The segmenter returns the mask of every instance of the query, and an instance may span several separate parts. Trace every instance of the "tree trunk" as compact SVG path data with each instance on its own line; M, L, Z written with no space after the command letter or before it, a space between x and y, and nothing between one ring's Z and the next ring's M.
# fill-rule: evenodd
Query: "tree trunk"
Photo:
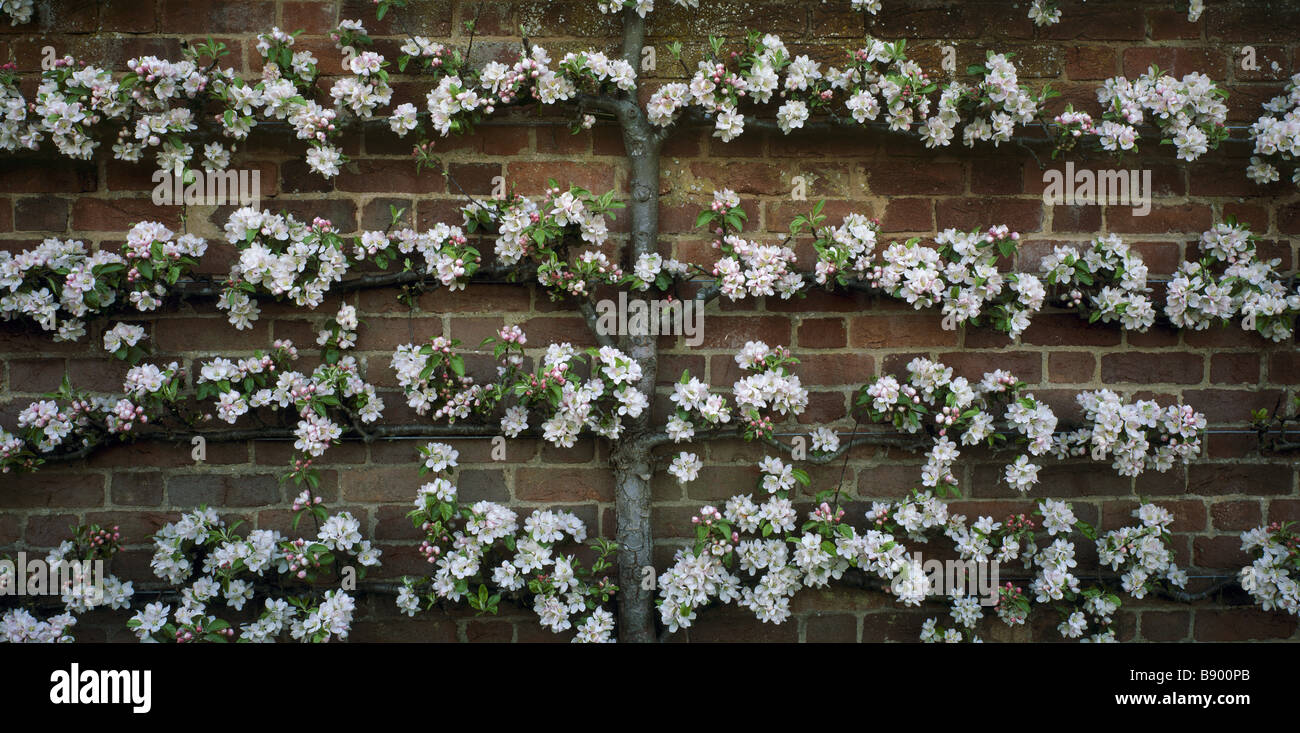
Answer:
M650 518L650 482L653 471L649 445L641 438L650 432L651 410L647 409L629 425L625 437L614 445L611 463L615 473L617 540L619 544L619 617L620 639L631 642L650 642L656 639L653 615L653 588L642 588L644 568L653 568L653 541ZM659 159L662 137L650 124L634 93L616 105L615 111L620 124L629 165L631 198L629 209L631 232L627 257L630 266L641 255L655 252L658 228ZM642 367L642 377L634 387L653 399L657 373L657 345L655 336L632 336L624 334L619 340L620 348ZM630 8L624 11L624 59L638 69L645 36L645 21Z
M643 568L653 568L653 541L650 518L650 486L651 470L649 450L639 445L639 441L627 440L616 445L611 459L615 480L615 496L617 520L617 540L619 544L619 623L620 639L625 642L652 642L656 639L653 609L654 584L649 588L642 587L646 577Z

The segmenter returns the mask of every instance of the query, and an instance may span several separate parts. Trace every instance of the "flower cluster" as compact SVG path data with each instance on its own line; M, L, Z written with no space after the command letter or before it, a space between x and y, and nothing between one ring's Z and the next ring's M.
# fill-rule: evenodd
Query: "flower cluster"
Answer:
M1133 510L1133 516L1140 520L1140 526L1124 527L1107 533L1097 539L1099 562L1117 571L1123 568L1121 579L1124 590L1137 599L1142 599L1158 580L1181 588L1186 586L1187 574L1173 563L1170 528L1174 518L1168 510L1148 502Z
M438 84L426 94L425 104L431 129L440 136L468 132L483 117L508 106L536 102L548 105L573 99L580 93L626 92L635 88L636 70L625 60L610 57L599 51L566 54L557 65L542 46L533 45L513 65L491 60L477 71L466 66L460 51L452 52L421 37L415 37L403 45L402 69L411 58L419 58L425 66L433 71ZM400 137L416 127L417 112L413 105L400 105L390 119L390 125Z
M121 396L96 396L72 387L66 377L59 390L19 411L16 433L0 429L0 471L33 470L49 457L89 450L97 446L131 438L149 424L173 420L189 430L217 419L232 425L251 410L263 407L273 410L293 409L297 415L295 449L311 457L320 456L344 431L336 421L340 415L354 424L376 422L385 407L374 386L361 379L358 361L350 355L317 366L309 375L290 369L298 350L288 340L277 340L271 353L255 352L253 356L235 360L219 357L197 365L192 395L181 392L185 374L175 362L163 367L145 362L128 370ZM340 316L347 321L346 309Z
M66 377L58 391L30 404L19 413L15 434L0 428L0 472L35 470L47 457L128 438L163 412L165 406L177 402L182 372L174 361L165 368L145 363L128 370L121 397L94 396L73 388Z
M1226 126L1227 108L1222 99L1228 95L1205 75L1195 72L1186 75L1180 80L1163 74L1153 65L1147 73L1132 81L1122 77L1108 78L1097 91L1098 100L1105 110L1102 121L1096 128L1101 147L1106 151L1119 152L1136 149L1138 134L1135 126L1147 121L1159 127L1163 140L1174 145L1180 160L1194 161L1210 149L1215 149L1229 135Z
M723 256L714 263L711 274L717 279L721 293L731 300L740 300L746 297L779 296L783 299L789 299L801 291L804 285L803 276L797 270L795 253L790 247L764 244L748 241L735 234L728 234L713 243Z
M984 516L971 524L926 493L915 492L907 501L875 504L867 517L883 530L895 533L905 530L912 541L927 542L935 528L950 540L962 562L996 566L1018 560L1035 573L1028 590L1009 582L999 588L993 605L1000 620L1010 626L1025 624L1034 603L1054 606L1063 620L1057 627L1063 637L1092 642L1114 642L1113 615L1121 604L1120 597L1101 586L1083 587L1078 575L1075 543L1069 538L1074 530L1089 539L1097 539L1096 529L1076 517L1069 503L1048 499L1041 501L1032 518L1022 514L1009 516L1003 523ZM1096 542L1102 565L1125 569L1122 588L1135 598L1143 598L1159 577L1160 582L1182 587L1187 576L1173 564L1167 527L1173 518L1166 509L1147 503L1133 513L1143 521L1142 527L1127 527L1109 533ZM955 627L947 630L937 626L937 619L928 620L921 633L922 641L980 641L974 632L983 615L980 602L970 594L973 577L948 590ZM914 560L891 582L891 589L904 604L917 605L928 595L943 591L936 578L930 578Z
M966 233L947 228L935 238L936 248L922 246L917 238L878 249L879 222L857 214L847 215L839 227L823 227L820 201L810 215L795 217L790 230L796 236L808 225L816 238L814 245L818 255L814 278L819 285L860 286L906 301L916 308L942 306L945 328L955 329L960 324L979 326L983 317L995 328L1017 338L1029 325L1031 315L1042 308L1046 292L1039 278L1029 273L1003 273L998 266L1000 259L1014 255L1020 235L1004 226L994 226L985 231Z
M710 272L717 280L717 285L721 293L731 300L740 300L750 296L755 297L779 295L788 300L804 288L803 276L797 270L795 252L787 246L765 245L748 241L738 235L748 217L741 206L739 196L729 189L714 191L712 205L697 217L697 227L704 227L714 238L712 244L723 256L715 262Z
M318 333L317 344L323 347L325 363L334 363L338 361L342 350L348 349L355 345L357 337L356 331L360 324L355 306L344 304L340 308L336 315L327 321L324 328Z
M43 74L36 95L29 132L17 135L23 146L33 149L47 133L57 149L66 156L86 160L101 143L92 136L92 131L108 122L117 124L116 140L112 146L115 159L131 162L139 161L147 150L155 150L158 170L181 175L189 167L196 151L184 138L199 127L192 107L198 102L222 98L221 91L239 81L230 69L203 69L197 61L203 54L217 58L225 54L224 44L204 43L186 47L183 60L171 61L152 56L132 58L127 63L128 73L118 78L109 70L90 65L69 56L58 59ZM222 169L229 161L228 152L218 142L205 147L205 167ZM233 108L217 119L233 120Z
M336 108L327 108L313 100L315 81L319 73L318 61L310 51L292 51L296 36L274 27L270 33L259 35L256 47L263 60L261 78L245 80L228 69L217 70L212 81L213 96L226 108L217 115L225 137L238 141L246 139L252 127L257 125L259 111L266 120L285 120L291 126L297 139L308 141L309 147L305 159L309 168L327 178L335 176L345 159L340 148L331 142L337 131L335 121L339 109L350 103L356 112L367 117L373 106L391 94L384 83L380 94L372 97L368 92L373 89L368 66L355 68L367 72L366 78L344 77L337 82L332 90ZM346 68L356 74L350 62ZM383 70L376 64L376 69L382 76ZM363 37L365 32L356 24Z
M748 97L759 103L769 103L780 88L779 73L790 66L787 89L807 89L809 81L820 77L819 65L804 55L793 61L780 38L769 34L760 40L756 34L750 34L744 56L738 53L730 59L720 59L721 41L713 41L713 57L700 60L690 83L669 83L656 90L647 105L647 116L650 122L659 126L669 126L682 109L696 107L714 116L715 127L713 135L728 143L744 131L745 117L738 110L739 101ZM806 102L792 99L779 110L778 117L783 130L801 127L809 112ZM736 61L730 69L727 60Z
M799 378L791 371L798 362L784 346L772 348L762 342L750 341L734 359L745 374L732 385L739 432L745 440L769 439L773 436L775 423L787 416L797 416L807 408L809 397ZM708 385L684 370L669 399L676 410L668 419L665 429L666 436L675 443L695 439L698 424L714 430L731 421L733 416L725 398L719 394L711 394ZM688 478L679 477L683 482L694 479Z
M635 420L648 406L648 398L636 386L642 376L641 366L632 357L616 348L607 346L580 353L567 343L549 345L536 374L517 376L511 389L523 407L541 410L550 416L540 424L543 439L560 447L571 447L584 428L614 441L622 434L624 416ZM590 371L590 378L583 380L582 371ZM589 370L580 367L589 358Z
M1047 293L1040 279L1031 273L1002 272L998 262L1015 254L1020 235L1003 226L967 233L948 228L935 238L936 247L923 246L917 238L885 247L879 241L879 222L859 214L847 214L840 226L824 226L823 202L818 202L807 215L796 216L789 227L792 239L810 229L818 259L810 279L820 285L859 288L907 301L917 308L942 306L945 328L954 329L960 324L979 326L983 320L1016 338L1029 326L1031 315L1042 308ZM735 301L748 296L776 295L786 299L802 292L805 277L795 269L795 256L791 247L754 245L729 232L740 228L746 216L735 194L725 189L715 193L712 208L701 213L696 225L705 226L718 237L713 244L728 256L716 263L712 272L720 293Z
M989 52L985 66L972 66L970 71L983 77L974 87L956 81L946 86L936 101L929 95L938 88L916 62L905 57L904 44L868 39L866 46L848 54L847 67L824 69L807 55L792 56L779 36L750 33L744 50L723 54L721 40L713 38L710 57L700 61L690 83L668 83L654 92L647 106L647 118L657 126L670 126L684 109L695 108L712 117L715 136L727 143L744 132L746 119L739 106L746 101L761 104L782 99L775 119L784 134L803 127L812 114L838 114L837 102L858 125L876 120L883 113L890 130L908 131L916 124L927 147L945 147L954 139L956 127L964 122L963 143L970 147L980 140L1007 141L1015 126L1038 119L1043 101L1055 93L1046 90L1036 97L1018 84L1018 74L1006 55Z
M287 214L276 214L247 207L234 211L224 226L227 240L239 250L239 260L233 266L217 307L228 312L229 321L242 331L259 318L260 309L252 296L261 293L290 299L295 304L313 309L322 303L332 284L340 282L350 267L346 243L330 220L316 218L309 226ZM402 258L405 269L427 275L450 289L463 288L482 263L478 251L467 245L467 238L460 228L440 223L423 233L406 227L396 231L367 231L352 240L351 251L355 260L373 262L382 269ZM408 255L415 253L424 261L417 266Z
M675 259L664 259L658 252L639 255L633 266L632 272L625 275L623 281L633 290L645 291L653 287L661 291L667 291L675 279L685 277L689 272L691 266Z
M275 588L286 582L309 588L333 575L343 576L345 566L361 578L367 567L379 566L380 551L361 535L360 522L346 511L331 515L305 490L296 502L295 529L304 513L310 510L318 523L315 539L286 539L277 530L258 529L241 536L210 507L201 507L164 526L153 538L155 551L150 564L156 576L174 586L183 586L176 609L161 602L149 603L128 621L128 625L143 642L272 642L287 637L304 642L319 643L348 637L356 603L341 590L314 591L309 597L276 597L258 585L268 578L278 578ZM266 595L260 616L238 628L215 614L212 606L221 602L232 611L257 608L259 591Z
M1092 116L1085 112L1075 110L1072 104L1067 104L1065 109L1052 119L1052 130L1055 134L1056 142L1052 155L1053 159L1062 153L1072 150L1086 135L1089 139L1097 134Z
M1254 155L1247 170L1248 177L1259 185L1278 181L1280 177L1278 164L1291 161L1300 156L1300 72L1291 77L1284 94L1273 98L1264 104L1265 113L1251 126L1250 136L1254 143ZM1295 166L1291 176L1292 183L1300 185L1300 166ZM0 133L0 142L4 137Z
M325 93L317 91L318 61L310 51L293 49L296 34L274 29L258 36L256 47L264 62L258 75L245 78L217 61L230 54L224 43L209 41L186 46L183 60L171 61L151 56L130 59L125 77L65 56L44 73L32 116L13 75L0 70L0 149L34 149L47 134L62 153L85 160L100 143L91 134L106 122L118 124L114 156L132 162L154 149L159 170L183 175L198 167L196 147L185 140L202 122L192 110L210 102L217 108L212 116L227 141L204 144L202 168L226 169L236 147L262 119L284 121L309 145L305 158L310 169L326 177L337 176L346 158L336 140L345 111L359 120L373 117L393 99L384 56L361 48L373 44L359 20L343 20L332 35L344 56L344 75ZM963 143L1009 141L1015 127L1039 120L1044 101L1057 94L1046 87L1034 95L1021 85L1009 54L989 54L984 64L968 68L981 79L973 84L952 81L941 89L904 52L904 44L872 40L849 54L844 68L826 68L806 55L793 56L778 36L750 33L743 51L723 52L724 40L714 39L689 83L668 83L654 92L646 112L653 124L669 126L683 109L694 107L711 116L717 137L730 141L745 130L741 102L780 102L775 121L787 134L820 113L862 124L879 119L893 131L917 131L927 147L947 147L961 125ZM483 117L504 108L536 102L549 105L578 99L582 94L623 95L635 87L635 69L627 62L596 51L569 53L554 63L544 48L533 45L513 64L493 60L474 70L464 54L420 36L410 36L400 46L399 71L415 60L431 73L435 86L427 92L423 112L409 101L387 111L392 132L403 137L427 121L430 135L465 134ZM1115 77L1097 92L1107 110L1106 120L1070 132L1096 134L1104 148L1117 151L1134 148L1143 112L1150 113L1183 159L1194 159L1226 137L1221 91L1203 75L1191 74L1178 81L1153 69L1135 82ZM1035 2L1029 13L1038 22L1053 23L1059 15L1054 2ZM652 8L650 0L601 1L602 11L632 6L644 14ZM415 147L421 163L430 162L433 140L424 139ZM1251 175L1269 176L1270 164L1259 160ZM876 13L878 0L863 0L854 7ZM591 115L583 115L583 128L595 122Z
M77 341L86 335L86 318L121 311L144 313L156 309L178 280L189 273L206 250L206 241L190 234L177 235L158 222L141 222L131 228L121 254L99 249L89 251L83 241L48 238L36 248L18 253L0 252L0 314L6 320L20 319L33 322L52 334L55 341ZM105 348L119 357L136 361L143 351L118 353L106 340Z
M615 617L604 607L618 590L608 575L616 545L600 537L589 543L596 554L590 570L572 554L563 553L563 542L582 543L587 540L587 530L581 519L566 511L536 510L520 523L517 513L502 505L487 501L463 505L449 476L457 465L458 452L446 444L430 443L422 449L421 476L432 471L433 479L419 488L409 519L425 536L418 550L432 568L430 577L406 577L397 597L398 608L409 616L442 603L465 601L481 614L498 612L501 599L530 600L542 626L557 633L574 628L574 642L611 642Z
M1035 25L1040 27L1045 26L1054 25L1060 22L1061 16L1061 12L1057 5L1057 0L1031 0L1028 14L1028 18L1034 21Z
M1203 414L1184 404L1162 407L1154 400L1139 400L1132 403L1108 389L1082 392L1076 398L1091 425L1057 437L1054 449L1060 458L1088 453L1093 460L1102 461L1109 455L1113 457L1112 467L1122 476L1136 476L1148 468L1162 473L1173 467L1176 462L1186 464L1199 454L1207 421Z
M14 73L17 68L16 62L0 63L0 150L6 151L38 149L42 135L28 124L28 104L18 85L18 76Z
M1283 523L1275 522L1269 525L1257 528L1241 533L1242 550L1258 555L1252 565L1242 568L1239 574L1241 585L1265 610L1280 609L1292 615L1300 615L1300 583L1296 582L1300 574L1300 540L1293 529L1294 523L1290 522Z
M694 481L698 476L703 464L702 460L695 454L682 451L672 462L667 471L678 480L679 484L684 484Z
M460 342L440 336L421 346L410 344L397 347L391 364L412 408L422 415L432 410L432 419L454 421L474 414L488 415L505 402L510 402L499 424L507 437L516 437L529 427L530 411L542 414L540 426L543 439L559 447L572 447L584 430L614 440L624 432L623 417L637 419L649 405L649 398L635 386L642 376L641 366L624 352L612 347L590 348L582 352L567 342L549 345L532 373L522 369L526 337L517 326L506 326L495 336L484 340L482 346L492 346L494 357L499 363L496 381L490 384L478 384L465 373L465 358L453 350Z
M1148 269L1140 254L1115 235L1100 235L1083 251L1061 244L1041 260L1038 274L1003 270L1001 260L1015 256L1019 235L1002 226L967 233L948 228L935 237L935 246L924 246L918 238L882 245L879 222L858 214L847 214L839 226L824 226L823 202L818 202L809 213L796 216L790 223L790 238L811 232L818 259L808 280L829 288L844 287L887 295L922 308L940 306L945 329L987 324L1015 338L1022 334L1046 301L1051 286L1060 305L1077 311L1091 322L1117 322L1126 330L1146 332L1158 316L1148 281ZM1184 262L1169 284L1164 312L1176 327L1199 330L1241 315L1243 327L1280 342L1292 336L1300 292L1291 288L1277 270L1280 260L1262 261L1257 254L1254 234L1231 219L1200 235L1201 260ZM801 294L805 276L796 270L791 248L752 244L729 232L741 229L746 216L734 192L716 191L711 208L702 212L696 222L718 237L713 244L727 255L712 270L720 293L733 300L779 293L784 299Z
M387 62L382 55L372 51L365 51L348 59L348 69L352 72L352 76L343 76L330 88L330 95L335 101L336 108L346 108L359 118L366 119L372 118L378 106L390 104L393 91L388 82Z
M1018 84L1018 71L1008 58L1013 54L998 54L988 51L984 65L970 68L984 77L973 89L959 82L952 82L945 87L938 101L938 112L926 120L921 136L928 148L947 146L954 136L955 127L964 117L967 121L963 133L963 144L972 148L977 141L990 141L996 145L1010 140L1016 125L1027 125L1039 118L1043 102L1056 94L1047 87L1036 96Z
M1063 306L1077 310L1092 322L1119 322L1124 329L1144 332L1153 324L1156 315L1147 281L1148 269L1140 256L1114 234L1095 237L1091 247L1080 254L1070 247L1056 246L1053 253L1041 259L1040 268L1046 282L1062 291L1059 297Z
M1077 519L1069 503L1043 499L1032 517L1020 513L1000 522L983 515L971 524L931 492L914 490L902 501L873 503L861 530L849 522L834 490L818 492L803 524L790 497L799 485L810 486L808 474L770 456L759 463L761 503L751 493L730 497L723 508L705 505L693 519L696 539L692 548L678 550L672 565L660 575L658 605L662 622L671 632L692 626L700 609L714 600L750 609L760 621L778 624L790 619L790 600L805 587L825 587L853 567L880 581L882 587L905 606L919 606L933 595L948 594L955 627L943 630L933 618L923 624L922 641L980 641L975 631L990 600L1000 620L1010 626L1025 624L1035 603L1054 607L1060 613L1062 636L1087 641L1114 641L1113 618L1121 599L1103 586L1084 587L1078 574L1073 532L1096 540L1096 529ZM1182 587L1187 576L1172 563L1168 530L1173 517L1164 509L1147 503L1134 512L1143 526L1118 529L1096 541L1102 563L1123 571L1123 590L1141 599L1157 581ZM925 545L942 536L968 568L966 578L945 589L943 573L935 578L907 549L903 540ZM975 568L983 566L995 582L998 564L1019 561L1036 574L1028 590L1010 583L986 589L976 586ZM981 600L975 592L991 594Z
M793 367L799 363L785 346L770 347L762 342L748 342L734 358L741 370L750 373L733 383L732 390L742 434L745 439L770 438L773 432L774 415L796 416L804 412L809 403L809 395L797 375L793 374ZM705 419L713 422L707 399L704 405L695 407ZM679 402L679 408L686 407Z
M11 25L15 26L21 24L28 22L32 17L34 9L34 0L0 0L0 12L10 17Z
M337 174L345 158L332 139L338 132L335 119L342 109L366 119L392 98L383 57L368 51L357 55L351 46L346 69L352 73L336 81L330 91L333 108L314 101L318 61L310 50L293 51L295 35L275 28L258 36L256 48L263 62L259 76L246 79L231 68L217 65L229 53L226 44L212 41L187 45L182 60L172 61L148 55L127 60L128 73L118 78L110 71L64 56L42 75L30 120L10 105L10 99L23 100L12 78L0 78L0 100L6 101L6 113L0 131L0 148L35 148L47 134L61 154L80 159L89 158L100 143L91 132L103 123L117 123L114 158L130 162L139 161L147 150L155 150L158 170L179 175L197 167L195 147L186 142L186 135L197 130L200 121L192 110L207 102L217 107L212 117L232 147L214 141L204 146L202 166L211 170L226 169L235 146L246 138L259 119L287 121L298 138L311 145L305 158L311 169L329 178ZM359 23L345 20L353 36L368 41ZM211 64L200 64L199 58L211 58Z
M750 609L764 622L781 623L790 617L790 598L805 585L825 585L831 577L840 578L849 564L844 558L825 552L819 539L806 545L796 545L793 552L781 536L794 530L799 515L789 497L796 483L809 484L807 474L773 457L760 462L760 486L766 498L761 504L754 501L753 493L732 497L723 510L707 505L692 519L697 532L693 550L679 549L672 565L659 576L660 595L657 601L662 622L671 632L691 626L698 609L715 599ZM752 586L745 585L738 572L758 579ZM759 536L741 541L741 533Z
M274 352L237 360L218 358L201 365L195 380L197 399L216 399L216 418L231 424L252 409L263 407L276 410L292 408L298 416L294 449L316 458L341 437L343 428L331 418L331 409L340 412L353 421L372 424L381 417L385 405L373 386L362 380L356 358L350 355L317 366L310 375L291 370L291 363L299 354L290 341L275 341Z
M1065 537L1074 528L1086 529L1075 518L1068 504L1044 499L1034 514L1042 517L1041 526L1050 536L1063 535L1039 552L1038 522L1022 514L1009 516L1003 523L983 515L970 525L964 516L951 513L947 506L927 492L914 491L908 499L899 502L875 503L866 516L881 530L896 533L906 532L911 541L926 543L938 533L949 539L968 569L966 579L933 577L916 559L902 566L889 587L904 605L920 605L929 596L946 592L951 597L951 615L957 626L947 629L937 626L938 619L927 619L919 638L926 642L982 641L975 632L989 598L977 599L972 593L992 591L978 586L977 568L982 568L992 581L1000 564L1021 559L1025 567L1039 569L1031 590L1039 603L1072 598L1079 591L1078 580L1072 573L1074 546ZM1010 583L997 589L994 601L997 617L1009 626L1024 625L1031 611L1030 596L1021 588ZM960 584L944 588L946 581Z
M1207 419L1185 404L1162 407L1154 401L1141 400L1131 404L1108 389L1077 395L1090 426L1072 432L1057 434L1058 419L1049 407L1023 391L1023 383L1002 370L988 373L974 386L942 364L920 357L907 364L908 378L903 382L890 374L877 378L863 387L857 401L873 422L886 422L907 433L926 432L934 441L922 474L922 485L944 491L956 491L956 480L949 467L961 454L958 446L999 445L1009 440L1002 426L1018 434L1028 451L1006 467L1005 480L1022 493L1038 482L1039 466L1030 458L1052 454L1062 459L1087 453L1098 462L1113 454L1113 466L1121 476L1134 476L1149 468L1164 473L1178 461L1185 463L1199 453Z
M261 311L249 295L263 290L277 297L286 297L299 306L314 308L322 303L332 283L340 281L349 268L341 237L331 222L318 218L309 227L288 214L281 215L246 207L233 212L224 226L227 241L239 248L239 259L231 268L227 285L218 302L218 308L229 312L229 321L239 329L249 329Z
M536 267L538 282L547 288L553 300L569 295L588 297L601 284L618 285L632 280L600 249L609 240L608 222L624 204L616 199L613 191L597 196L575 185L562 192L553 179L540 202L521 196L467 206L463 211L467 230L472 233L482 230L496 233L495 252L500 264L515 265L525 261Z
M655 0L597 0L597 7L603 14L612 14L621 12L625 8L633 8L640 17L644 18L655 9ZM698 8L700 0L671 0L675 4L684 8Z
M452 351L460 342L440 336L423 345L408 344L397 347L391 359L391 367L395 373L398 384L404 389L409 405L421 416L433 409L432 417L435 421L446 418L450 422L467 417L475 410L484 407L484 390L465 374L465 359Z
M72 538L62 542L42 560L28 561L21 571L29 575L24 579L27 594L42 593L57 595L64 606L64 612L46 619L39 618L26 608L7 609L0 617L0 641L12 643L41 643L70 642L74 640L70 630L77 622L77 615L100 608L127 609L134 594L133 583L105 573L104 567L120 549L121 534L118 526L104 527L92 524L74 527ZM0 561L0 596L18 594L19 571L8 557Z
M995 422L1000 418L1025 440L1028 453L1007 466L1005 476L1008 483L1022 493L1038 482L1038 465L1030 462L1030 456L1042 456L1053 447L1057 420L1050 408L1022 390L1024 385L1013 376L1001 370L986 374L978 384L972 384L964 377L954 377L952 368L919 356L907 365L908 377L904 382L891 375L879 377L863 387L857 401L873 422L887 422L907 433L928 432L935 441L922 474L922 486L956 492L957 481L950 466L961 454L958 446L995 445L1009 440Z
M1258 238L1244 226L1229 220L1203 233L1199 239L1200 259L1183 262L1168 285L1166 312L1174 326L1201 331L1216 322L1225 324L1237 315L1242 316L1242 330L1254 330L1276 342L1291 340L1296 316L1300 311L1300 292L1290 287L1276 270L1281 260L1263 260L1258 257L1255 243Z

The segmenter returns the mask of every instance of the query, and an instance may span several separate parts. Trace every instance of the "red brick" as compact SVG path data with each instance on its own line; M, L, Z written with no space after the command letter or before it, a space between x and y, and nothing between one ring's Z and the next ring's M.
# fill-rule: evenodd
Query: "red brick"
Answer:
M1087 383L1093 380L1096 368L1096 359L1093 354L1085 352L1073 352L1057 351L1049 354L1048 361L1048 372L1050 381L1064 383Z
M1145 611L1140 614L1141 633L1144 640L1162 642L1180 641L1185 640L1189 632L1191 615L1188 611Z
M1210 373L1212 382L1223 384L1254 384L1258 381L1260 373L1260 358L1258 354L1219 353L1211 356L1211 366Z
M269 29L274 23L274 7L271 3L248 0L197 1L193 0L161 0L161 27L172 33L197 34L245 32L249 29Z
M90 473L59 473L46 467L34 474L5 474L0 477L0 508L64 508L93 507L102 505L105 498L105 478L102 474Z
M964 167L958 163L929 162L925 165L904 171L896 164L867 167L866 174L869 190L875 195L932 195L961 193L964 185Z
M16 160L6 160L4 166L0 170L0 192L32 194L39 193L84 193L96 191L97 186L96 173L93 165L60 161L56 167L42 161Z
M1203 361L1201 356L1196 354L1177 354L1126 352L1102 356L1102 381L1108 383L1121 383L1130 382L1146 384L1158 383L1197 384L1203 380Z
M1297 623L1295 618L1274 612L1266 612L1261 609L1238 607L1224 610L1198 610L1195 619L1194 635L1197 641L1239 641L1269 639L1285 639L1293 637L1296 632Z
M936 313L925 314L867 315L854 318L850 325L850 346L856 348L957 346L958 331L949 331L942 328L940 316Z
M847 342L847 335L844 320L837 318L818 318L814 319L804 319L798 326L798 339L800 348L843 348Z
M1016 232L1025 233L1038 231L1042 228L1043 214L1042 201L1035 199L1031 200L1000 198L960 198L941 201L936 206L937 228L942 229L953 228L967 231L986 228L995 225L1006 225Z
M291 32L301 30L307 35L326 35L332 31L336 24L336 7L334 3L326 2L285 2L282 7L283 27Z
M1253 500L1245 501L1230 501L1216 502L1210 506L1210 513L1215 529L1229 531L1243 531L1262 525L1260 502Z
M926 198L890 198L881 221L881 227L883 232L930 232L933 228L933 204L931 200Z
M1117 74L1116 54L1113 47L1103 46L1074 46L1067 49L1066 54L1066 73L1072 80L1102 80Z
M567 190L571 186L576 185L598 195L613 189L615 184L614 169L611 165L602 163L538 162L519 162L511 161L507 166L505 176L508 189L516 193L526 195L539 195L548 187L548 180L554 180L561 190Z
M857 641L857 618L851 615L843 614L824 615L819 614L808 617L805 623L805 641L811 643L827 642L834 643L852 643Z
M516 472L516 498L523 501L553 503L566 503L588 501L613 501L614 487L611 471L603 469L565 468L545 468L523 467Z
M40 198L30 197L19 199L15 205L14 228L18 231L33 231L57 233L63 233L67 226L69 209L67 200L45 196Z

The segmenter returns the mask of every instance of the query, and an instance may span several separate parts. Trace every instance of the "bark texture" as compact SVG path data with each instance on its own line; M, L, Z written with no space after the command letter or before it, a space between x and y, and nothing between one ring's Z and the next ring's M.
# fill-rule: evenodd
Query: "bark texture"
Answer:
M648 437L652 432L651 410L647 409L629 425L625 437L614 446L611 460L615 479L616 539L619 545L619 627L621 640L628 642L650 642L655 640L653 605L654 583L643 583L643 568L653 568L653 539L651 531L650 482L653 470ZM657 129L651 125L634 92L611 105L621 127L630 173L630 192L629 213L631 232L627 256L632 263L638 257L655 251L658 231L659 158L662 138ZM622 335L619 347L642 367L642 377L635 387L653 399L657 373L656 337ZM624 13L623 58L639 70L645 35L645 21L629 8Z

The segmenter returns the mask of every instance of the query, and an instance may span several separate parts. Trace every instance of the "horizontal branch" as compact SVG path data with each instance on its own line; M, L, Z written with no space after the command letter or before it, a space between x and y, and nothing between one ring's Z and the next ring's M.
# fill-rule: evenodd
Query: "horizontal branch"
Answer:
M591 333L599 345L603 347L615 348L617 345L612 336L599 327L598 317L595 309L590 300L585 300L580 304L579 309Z
M410 271L376 273L345 278L331 285L330 292L352 292L369 289L376 289L414 283L420 283L434 287L442 286L435 275ZM196 298L219 297L227 287L212 279L178 280L171 292L183 298ZM531 268L513 268L501 266L491 266L477 270L470 282L489 280L497 281L512 276L527 278L534 274ZM269 293L255 292L250 297L265 299L278 297Z
M805 460L812 463L827 463L838 457L842 457L851 448L861 446L894 447L915 451L924 449L930 442L928 437L884 432L859 433L859 437L842 446L834 453L811 455ZM699 432L687 442L743 438L743 430L738 428ZM648 434L640 439L644 447L650 449L675 442L666 432L660 431ZM770 438L763 441L788 453L792 451L792 447Z
M1157 588L1153 594L1170 601L1189 604L1205 601L1237 582L1237 575L1202 576L1216 579L1214 583L1205 590L1195 593L1190 593L1173 588ZM849 568L842 577L833 582L832 586L842 586L857 590L881 592L889 596L890 582L856 568ZM1111 588L1122 586L1122 581L1117 577L1112 576L1098 579L1101 585ZM1029 582L1033 579L1029 576L1019 577L1014 575L999 574L999 581ZM659 636L659 641L663 642L672 637L674 633L664 627ZM932 596L925 602L931 605L938 606L944 604L940 596Z
M368 443L378 439L445 439L491 437L502 435L499 426L480 424L465 424L431 425L375 425L364 429L354 426L343 427L344 439L358 439ZM265 440L293 440L297 437L294 429L286 427L260 427L242 429L185 431L168 429L149 430L133 434L131 442L118 443L127 445L139 442L181 443L189 445L196 436L207 442L226 443ZM84 459L98 450L114 444L99 442L68 452L43 455L42 460L47 463L65 463ZM533 437L532 432L523 432L522 437Z
M894 129L886 122L869 121L861 123L851 118L838 116L827 116L808 120L801 126L786 132L776 120L759 118L747 114L744 124L745 132L756 131L786 135L806 135L848 130L868 131L921 140L921 135L917 130L925 125L914 124L907 130ZM713 114L691 108L673 123L691 127L712 125L716 122ZM1045 130L1043 135L1013 135L1006 142L1029 144L1055 143L1054 139ZM1162 133L1158 127L1151 125L1136 125L1139 135L1159 138ZM1228 131L1250 132L1251 125L1224 125ZM1225 142L1249 142L1248 138L1229 138ZM1025 129L1039 129L1029 126Z

